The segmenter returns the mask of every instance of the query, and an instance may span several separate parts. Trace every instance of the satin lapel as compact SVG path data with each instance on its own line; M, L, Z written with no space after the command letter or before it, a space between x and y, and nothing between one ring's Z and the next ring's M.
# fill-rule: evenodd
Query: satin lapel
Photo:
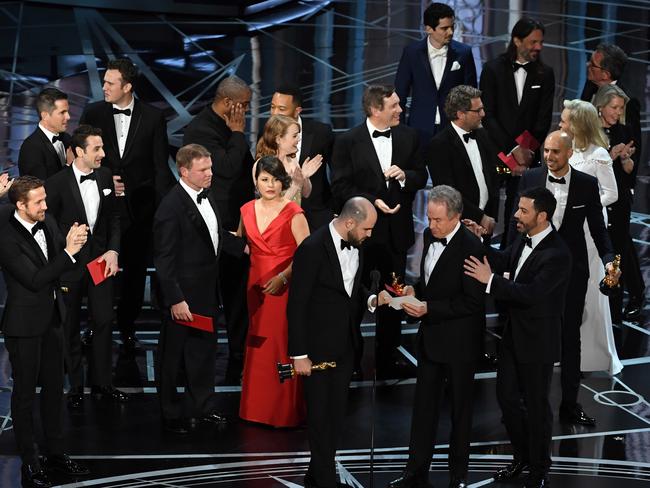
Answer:
M217 223L218 236L217 249L217 256L221 255L220 254L223 242L223 229L221 225L220 217L218 212L216 203L213 197L210 193L208 196L208 200L214 212ZM211 236L210 241L212 244ZM209 235L209 229L208 232Z
M530 98L531 86L535 85L539 83L537 76L537 66L535 66L531 71L527 73L522 94L522 99L518 110L523 111L528 102L529 98Z
M431 238L432 236L430 231L423 232L423 250L421 259L420 264L420 276L422 288L423 290L428 283L425 283L425 264L426 256L428 252L431 242Z
M111 188L111 182L108 178L104 178L103 172L96 171L97 177L97 189L99 193L99 204L97 216L97 220L99 220L101 215L102 209L104 202L108 195L104 195L103 188Z
M85 209L83 202L78 184L77 184L74 172L71 166L64 168L67 173L66 177L67 179L69 190L77 208L77 213L80 217L81 221L80 224L88 224Z
M447 78L452 66L454 61L457 61L458 57L456 50L452 48L451 42L448 46L446 62L438 91L444 84Z
M427 44L428 41L426 37L425 38L418 49L418 58L423 70L427 75L430 79L430 83L437 92L438 88L435 83L435 80L431 68L430 60L429 60Z
M325 231L324 245L326 249L326 252L331 263L331 268L335 274L337 278L338 285L342 292L347 295L345 288L341 269L341 265L331 236L328 229L326 233ZM357 272L358 276L362 273ZM356 275L355 278L356 281Z
M532 265L539 256L539 252L543 250L547 245L549 241L553 235L553 230L551 233L545 237L542 241L537 244L522 266L517 276L517 278L521 277ZM516 262L515 264L515 270L516 268ZM523 252L523 245L522 250Z
M485 141L482 137L484 133L480 131L480 135L477 135L477 143L481 157L481 160L484 178L485 178L488 189L491 187L492 174L491 173L492 166L490 164L490 155L485 151L487 150Z
M363 144L364 148L363 154L365 155L370 166L378 178L383 182L385 182L385 180L379 159L371 138L370 134L365 123L359 127L360 131L360 137L359 144ZM393 158L395 154L395 133L393 130L391 137L393 138L392 143Z
M436 284L436 280L432 279L433 274L443 277L448 275L454 272L454 269L450 269L450 267L454 262L452 257L458 250L462 236L458 234L463 231L462 226L447 244L438 259L427 284L425 289L429 289Z
M213 249L214 247L208 228L198 209L188 194L180 185L176 188L180 195L180 199L191 223L195 226L199 234L209 246Z
M473 168L468 154L463 141L458 135L453 128L449 127L448 130L448 136L449 141L456 149L459 154L462 155L463 160L473 175Z
M517 92L516 85L511 63L507 60L509 59L505 57L502 66L504 77L504 85L508 93L507 101L509 99L513 107L517 110L519 109L519 105L517 97ZM522 98L523 101L523 95Z
M47 260L40 247L29 231L12 216L10 219L10 223L18 233L24 240L24 246L21 246L26 250L31 252L26 253L30 259L39 267L47 264Z
M525 244L520 235L518 238L517 249L514 255L512 255L512 260L509 267L510 275L510 279L514 280L514 276L516 271L519 259L523 251Z
M307 133L303 132L301 140L300 159L299 163L301 167L307 157L310 153L313 140L313 133ZM304 129L304 124L303 127Z
M134 106L129 127L125 148L122 159L125 160L130 150L134 144L134 140L142 120L142 109L140 104L136 99Z
M53 156L55 156L60 165L62 165L61 159L59 154L54 147L54 146L45 133L38 126L36 130L42 144L46 147Z

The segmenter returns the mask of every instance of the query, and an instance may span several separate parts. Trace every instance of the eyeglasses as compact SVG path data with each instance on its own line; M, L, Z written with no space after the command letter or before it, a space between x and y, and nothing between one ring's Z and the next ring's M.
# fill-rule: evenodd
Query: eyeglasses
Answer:
M608 71L602 67L597 65L590 59L587 63L587 66L591 68L595 68L604 71Z
M468 109L464 111L466 112L473 112L477 113L484 112L484 107L481 107L477 109Z

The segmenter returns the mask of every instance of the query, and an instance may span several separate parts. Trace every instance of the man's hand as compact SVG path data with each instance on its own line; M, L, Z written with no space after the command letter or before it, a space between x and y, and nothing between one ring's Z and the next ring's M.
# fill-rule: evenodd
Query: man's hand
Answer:
M403 295L406 296L415 296L415 290L413 286L409 285L405 285L403 289Z
M613 266L612 262L610 262L606 264L606 271L608 275L611 279L615 280L615 284L618 284L621 274L622 274L620 268L615 270Z
M531 150L518 146L510 152L514 157L519 165L527 167L531 165L534 154Z
M377 296L377 305L380 306L390 303L392 297L391 296L386 290L381 290Z
M473 256L468 257L470 258L465 259L464 269L465 267L465 274L475 279L484 284L487 284L492 274L491 268L487 259L485 256L482 261Z
M480 238L487 234L487 230L478 224L474 221L470 219L462 219L461 222L473 233Z
M397 204L394 208L390 208L382 199L376 199L374 203L377 208L381 211L386 214L394 214L398 212L400 208L400 204Z
M302 166L302 176L305 178L310 178L319 169L323 162L323 158L321 154L317 154L317 155L311 158L307 158L304 162Z
M523 174L528 168L527 166L518 164L512 169L511 170L511 174L515 176L522 176Z
M171 314L173 319L176 320L184 321L188 322L192 322L193 320L192 314L190 312L189 307L186 301L183 301L178 303L171 306Z
M483 227L488 235L492 235L495 227L496 223L495 219L491 217L486 214L485 213L481 219L480 226Z
M243 105L239 103L234 103L231 107L229 112L225 116L226 125L234 132L244 132L245 126L245 111Z
M118 253L112 250L109 250L99 257L98 262L106 261L106 265L104 273L104 277L110 277L116 275L119 270L118 261Z
M311 369L312 365L312 361L308 358L303 358L301 359L294 359L293 361L295 373L298 375L310 376L312 371Z
M125 194L125 186L120 175L113 175L113 180L115 191L115 196L118 197L123 197Z
M79 225L76 221L71 227L66 237L66 245L65 250L71 255L77 254L86 242L87 238L88 227L85 224Z
M427 314L427 303L424 301L422 305L414 305L407 303L402 303L401 306L404 311L410 316L417 318L419 318Z
M406 176L404 171L399 167L395 165L391 165L384 173L384 177L388 180L388 179L393 178L401 182L405 181Z
M3 173L1 174L0 175L0 198L7 194L14 180L14 179L9 180L9 174L7 173Z

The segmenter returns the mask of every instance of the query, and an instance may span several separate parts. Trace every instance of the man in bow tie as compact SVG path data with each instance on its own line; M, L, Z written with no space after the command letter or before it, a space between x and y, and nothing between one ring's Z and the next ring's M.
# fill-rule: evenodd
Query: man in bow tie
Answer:
M362 124L338 136L335 141L332 158L332 193L340 206L353 196L363 196L373 203L377 210L378 216L374 232L366 247L366 257L362 277L369 287L370 271L377 269L381 272L382 283L391 283L391 272L404 278L407 252L414 242L414 234L412 206L416 191L426 186L427 174L419 151L419 138L415 130L400 123L399 116L402 111L398 97L393 87L385 85L369 85L363 94L363 103L366 119ZM377 374L386 377L405 373L405 365L400 359L401 312L385 307L377 311Z
M415 289L408 285L405 290L407 295L416 295L424 304L417 306L406 303L402 305L407 314L421 320L417 343L417 380L411 425L411 436L408 461L405 470L400 477L389 484L389 488L417 488L428 485L428 475L434 448L441 401L447 384L450 390L452 429L449 458L450 488L464 488L467 484L472 413L474 373L483 349L483 335L485 327L485 286L465 274L463 268L464 261L472 255L482 261L485 252L482 242L460 222L463 209L463 198L458 191L448 185L438 185L431 190L428 197L427 212L430 227L423 232L424 247L420 267L420 279Z
M434 2L423 12L423 22L426 34L424 39L411 43L404 48L398 67L395 80L396 91L402 108L401 121L419 131L422 145L426 144L432 136L447 125L448 121L444 108L445 99L452 88L461 84L477 87L476 69L471 46L453 40L455 21L454 11L446 4ZM411 106L407 108L407 97L411 95Z
M56 88L48 87L39 92L36 102L36 109L39 116L39 124L31 135L27 137L21 146L18 160L19 174L33 176L44 180L55 174L67 165L70 143L70 136L65 131L70 118L68 96Z
M485 111L484 125L498 152L502 152L506 155L512 154L518 164L511 175L504 175L503 183L506 187L506 198L503 222L507 224L512 215L520 175L527 168L537 163L539 155L529 148L519 144L515 139L527 130L540 144L547 135L551 122L555 82L553 70L541 61L540 57L543 46L545 29L543 24L533 19L524 17L514 25L506 52L485 63L481 74L480 85ZM506 224L502 240L502 249L507 243L508 228Z
M105 155L102 165L112 170L117 205L120 213L121 245L120 261L123 270L120 281L120 298L117 311L117 323L126 350L131 351L136 347L135 324L142 307L147 268L150 258L152 220L157 204L175 182L168 162L169 156L166 121L162 112L134 97L134 88L138 75L137 67L127 59L115 59L108 62L103 85L104 101L92 103L86 107L79 122L101 129Z

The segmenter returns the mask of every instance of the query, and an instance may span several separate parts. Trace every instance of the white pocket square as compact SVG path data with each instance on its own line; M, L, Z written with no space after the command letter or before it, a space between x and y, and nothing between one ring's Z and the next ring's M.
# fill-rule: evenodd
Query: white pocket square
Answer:
M576 209L583 208L586 206L584 205L579 205L577 206L572 206L572 209Z
M451 71L455 71L460 69L461 67L461 66L458 61L454 61L450 70Z
M104 188L106 189L102 189L104 196L108 196L110 194L112 190L109 188Z
M537 89L541 88L541 85L535 85L530 87L532 88L530 89Z

